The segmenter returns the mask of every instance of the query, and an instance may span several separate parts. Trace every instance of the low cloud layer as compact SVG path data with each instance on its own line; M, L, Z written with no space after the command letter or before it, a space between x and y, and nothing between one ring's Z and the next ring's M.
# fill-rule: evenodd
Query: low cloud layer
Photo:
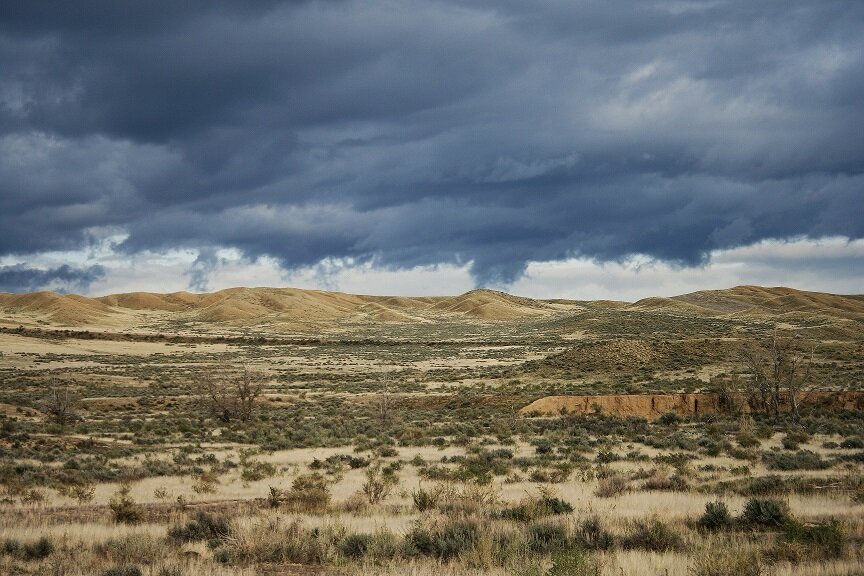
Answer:
M93 283L105 278L105 268L99 265L95 265L84 268L75 268L65 265L50 269L29 268L21 264L8 266L0 266L0 292L14 292L19 291L28 292L42 290L51 290L62 293L87 291Z
M371 271L467 270L472 285L521 286L536 275L536 263L590 262L615 267L643 257L671 270L700 269L719 253L778 239L864 238L864 139L860 138L864 108L864 5L853 2L534 2L357 2L353 1L128 3L87 0L60 8L13 0L0 15L0 258L32 270L51 253L73 254L81 262L108 238L121 238L99 264L115 275L112 258L130 261L179 251L193 256L176 275L192 289L213 288L220 250L235 251L253 275L255 262L273 262L282 279L338 261ZM25 292L36 284L12 269L0 289ZM807 272L803 260L785 261L790 285Z

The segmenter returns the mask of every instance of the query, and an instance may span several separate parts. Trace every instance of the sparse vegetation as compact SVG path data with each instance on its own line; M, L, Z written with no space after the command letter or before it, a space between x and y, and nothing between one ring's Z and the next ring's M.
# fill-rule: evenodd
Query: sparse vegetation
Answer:
M251 324L195 324L164 313L146 331L108 334L29 325L21 329L0 326L0 338L32 352L5 352L0 362L0 574L243 576L259 571L309 570L327 573L417 573L638 576L648 564L654 572L699 576L764 575L772 569L811 576L825 569L854 574L862 567L860 506L864 493L860 397L852 394L864 379L857 325L793 316L804 335L796 341L809 368L808 383L832 381L846 396L803 394L796 418L783 383L777 411L772 383L765 409L752 410L747 401L753 377L736 353L747 342L764 352L776 326L764 317L691 315L590 303L556 303L513 321L466 319L426 303L416 312L425 322L342 321L306 332ZM61 423L45 405L52 383L72 393L69 416Z

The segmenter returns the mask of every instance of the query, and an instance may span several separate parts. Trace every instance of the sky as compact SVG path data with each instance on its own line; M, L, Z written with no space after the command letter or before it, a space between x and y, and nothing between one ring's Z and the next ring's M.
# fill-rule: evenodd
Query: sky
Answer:
M745 284L778 285L839 293L864 292L864 3L844 1L473 1L365 0L232 2L228 0L83 0L61 3L32 0L6 0L0 10L0 292L26 292L44 289L93 295L132 291L204 291L236 286L291 286L376 294L455 294L483 286L539 298L634 299Z

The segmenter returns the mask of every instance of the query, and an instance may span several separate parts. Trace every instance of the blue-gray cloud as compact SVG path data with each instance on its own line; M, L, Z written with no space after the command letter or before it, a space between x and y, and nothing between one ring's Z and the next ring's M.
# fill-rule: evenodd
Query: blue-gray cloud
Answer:
M105 277L105 269L98 265L79 268L63 265L53 269L40 269L27 267L26 265L20 264L0 267L0 292L29 292L47 289L62 293L86 291L92 283Z
M74 2L61 9L42 2L12 0L0 14L0 250L0 255L86 247L97 229L109 227L130 233L121 249L131 252L189 246L201 250L202 258L189 277L200 287L206 280L206 264L215 247L236 247L249 257L272 255L288 268L313 264L327 257L348 257L402 267L441 262L469 262L478 284L515 279L528 261L581 255L608 262L638 252L679 264L699 264L711 250L796 235L864 237L864 40L864 4L852 2L534 2L241 2Z

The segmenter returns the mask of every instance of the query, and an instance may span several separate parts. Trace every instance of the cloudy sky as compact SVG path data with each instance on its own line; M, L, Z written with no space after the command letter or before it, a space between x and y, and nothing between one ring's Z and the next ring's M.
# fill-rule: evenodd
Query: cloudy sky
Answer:
M371 293L452 294L487 285L530 296L628 299L749 283L848 293L864 291L864 3L844 1L523 1L337 0L330 1L120 0L57 2L6 0L0 13L0 291L24 292L44 288L90 294L138 290L206 290L238 285L288 285Z

